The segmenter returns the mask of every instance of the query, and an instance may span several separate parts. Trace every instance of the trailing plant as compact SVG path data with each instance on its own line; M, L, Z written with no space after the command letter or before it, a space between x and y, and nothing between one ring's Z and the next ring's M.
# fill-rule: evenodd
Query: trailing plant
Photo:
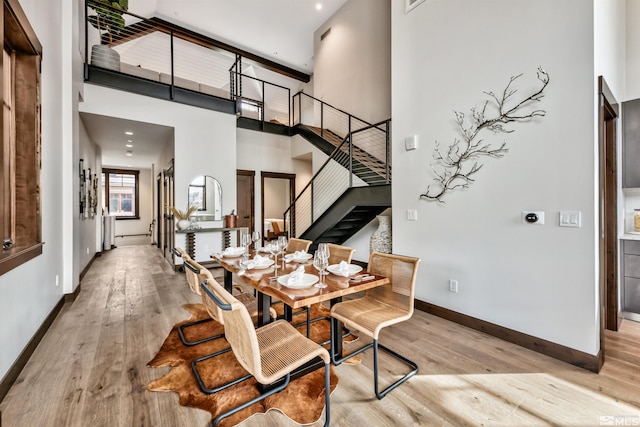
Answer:
M96 15L91 15L87 18L90 24L101 32L106 31L109 37L109 45L113 42L112 36L118 34L125 26L125 21L122 14L128 10L128 0L92 0L88 2L88 6L96 12Z
M501 95L497 95L493 92L483 92L489 97L480 108L470 108L471 114L468 120L464 113L458 111L454 111L456 123L463 138L455 138L452 144L444 151L436 140L433 157L436 162L431 164L432 171L436 176L425 192L420 195L421 199L443 203L443 197L451 191L468 187L474 180L474 176L483 166L479 161L482 157L501 158L509 151L504 140L500 145L486 141L479 137L480 132L486 129L498 133L513 133L514 129L508 129L504 126L508 124L524 123L535 117L542 117L546 115L546 111L539 109L535 109L527 113L522 111L527 107L543 98L543 92L549 83L549 74L539 67L537 71L537 77L542 86L536 91L518 101L512 101L518 90L511 87L523 74L512 76ZM492 115L488 110L488 106L493 106L495 110Z

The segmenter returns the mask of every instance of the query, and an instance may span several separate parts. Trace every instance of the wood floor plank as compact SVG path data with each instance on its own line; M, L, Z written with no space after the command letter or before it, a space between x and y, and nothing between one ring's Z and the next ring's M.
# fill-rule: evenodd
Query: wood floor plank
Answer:
M420 372L380 401L373 394L372 351L361 354L361 364L334 367L340 383L332 395L332 426L347 427L358 426L598 426L602 416L629 416L640 421L640 323L624 320L619 332L606 332L606 362L600 374L592 373L423 312L416 312L410 321L383 330L380 342L419 363ZM149 382L164 375L170 368L150 368L146 366L156 353L174 324L190 316L181 305L201 301L189 289L183 273L176 273L153 245L116 248L97 258L83 279L81 292L75 301L65 305L0 406L3 426L207 426L211 416L204 411L180 406L176 393L149 392L146 387ZM298 426L276 410L248 418L240 426ZM380 376L383 387L407 368L381 353ZM366 343L366 337L345 346L350 349Z

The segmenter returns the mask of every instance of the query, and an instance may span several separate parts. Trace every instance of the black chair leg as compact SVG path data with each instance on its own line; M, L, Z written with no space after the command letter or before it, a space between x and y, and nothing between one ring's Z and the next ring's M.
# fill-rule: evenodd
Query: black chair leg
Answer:
M197 368L197 364L205 360L212 358L231 351L231 347L223 350L204 356L194 360L191 365L194 374L198 383L199 387L203 393L208 394L212 394L225 389L231 386L239 383L248 379L253 376L249 374L232 381L213 388L209 388L205 385Z
M215 339L220 338L224 336L224 334L220 334L194 341L189 341L185 338L184 331L187 328L193 326L215 320L209 317L209 318L187 323L182 325L178 327L178 333L182 343L186 346L193 346L205 342Z
M374 338L373 342L366 345L344 356L337 358L335 355L335 343L331 341L331 355L332 361L336 366L339 365L348 359L363 352L368 349L373 347L374 351L374 390L377 398L381 399L387 395L388 393L413 376L418 372L418 368L417 364L392 350L378 343ZM381 391L379 391L378 379L378 349L380 349L411 367L411 371L406 374L396 381ZM334 324L331 321L331 336L333 337Z

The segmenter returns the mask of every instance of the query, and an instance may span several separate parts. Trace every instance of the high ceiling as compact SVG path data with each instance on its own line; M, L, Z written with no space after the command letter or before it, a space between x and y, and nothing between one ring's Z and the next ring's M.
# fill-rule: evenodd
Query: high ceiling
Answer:
M197 32L304 72L313 73L313 35L316 29L329 19L348 0L129 0L129 12L147 18L156 17ZM101 148L104 166L142 168L149 167L159 149L159 142L173 132L170 128L82 113L81 117L89 135ZM125 131L134 126L133 149L125 146L129 138L124 135ZM125 156L128 149L134 150L132 157Z
M268 58L308 73L313 71L313 33L344 4L347 0L129 0L129 11L144 17L157 17Z

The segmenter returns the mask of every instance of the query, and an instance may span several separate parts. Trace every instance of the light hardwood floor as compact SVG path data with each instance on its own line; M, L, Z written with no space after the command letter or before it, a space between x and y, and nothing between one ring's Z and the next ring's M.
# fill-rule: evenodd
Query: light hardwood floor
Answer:
M365 352L361 366L342 365L335 367L340 383L331 398L332 426L566 426L640 425L640 324L625 320L620 332L606 334L606 362L600 374L595 374L430 315L417 311L411 320L384 332L381 341L416 361L420 367L419 374L378 402L373 393L371 352ZM0 407L3 427L42 426L205 426L210 420L209 414L196 409L181 407L175 394L146 391L146 383L167 373L169 368L149 368L145 365L154 356L173 325L189 316L180 306L199 299L189 291L183 274L174 272L153 246L118 247L96 259L82 282L82 290L75 302L65 305ZM276 411L246 419L242 426L292 426L297 425ZM396 366L382 354L382 384L393 377L388 368ZM607 415L627 424L607 424Z

